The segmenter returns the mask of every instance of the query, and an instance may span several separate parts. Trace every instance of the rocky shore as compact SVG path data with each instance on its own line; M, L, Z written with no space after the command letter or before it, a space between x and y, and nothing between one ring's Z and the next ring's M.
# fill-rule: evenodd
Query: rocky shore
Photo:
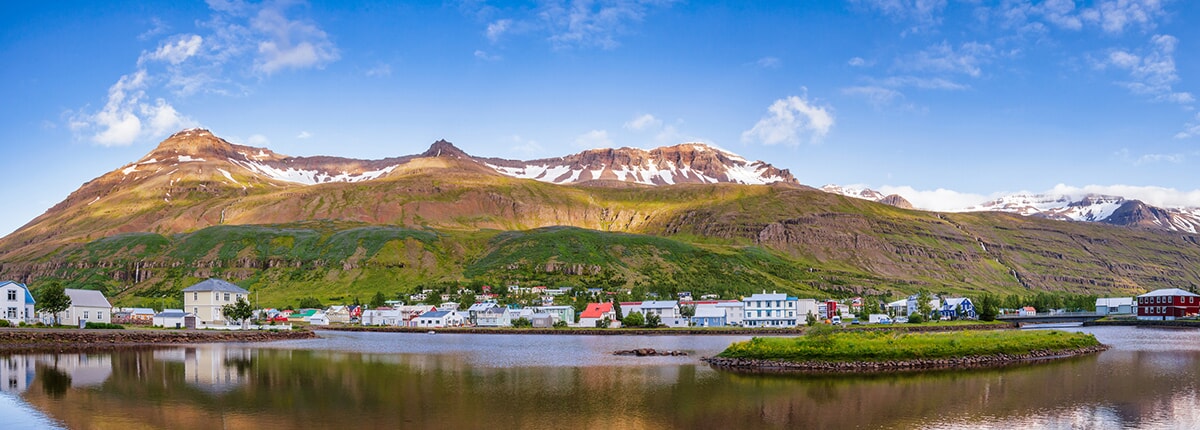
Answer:
M315 332L307 331L228 331L204 330L90 330L68 329L0 329L0 353L11 352L51 352L96 351L145 346L230 342L262 342L280 340L316 338Z
M640 357L655 356L686 356L689 354L685 351L673 350L658 350L651 348L639 348L639 349L616 351L612 355L623 356L636 356Z
M421 328L416 327L370 326L333 326L313 326L314 330L369 332L425 333L432 331L439 333L480 334L525 334L548 335L670 335L742 335L765 336L792 336L804 334L806 327L784 328L653 328L611 328L605 329L576 327L554 328L471 327ZM1004 330L1011 329L1012 325L1004 324L953 325L912 325L899 324L883 326L851 326L840 329L848 331L894 331L919 332L940 332L974 330Z
M700 360L720 369L743 372L764 373L786 372L823 373L875 373L882 372L995 367L1000 367L1025 362L1061 359L1097 353L1109 349L1106 344L1068 350L1046 351L1036 351L1026 354L1003 354L948 358L878 361L858 361L836 362L813 361L797 362L770 360L712 357L705 357Z

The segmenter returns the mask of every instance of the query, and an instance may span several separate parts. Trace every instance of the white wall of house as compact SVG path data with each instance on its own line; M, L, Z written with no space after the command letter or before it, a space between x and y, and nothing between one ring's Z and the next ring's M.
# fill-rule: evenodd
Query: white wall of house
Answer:
M184 310L197 316L198 325L205 324L210 324L226 325L226 320L222 312L224 306L233 304L240 298L246 298L245 294L232 292L218 291L184 292Z

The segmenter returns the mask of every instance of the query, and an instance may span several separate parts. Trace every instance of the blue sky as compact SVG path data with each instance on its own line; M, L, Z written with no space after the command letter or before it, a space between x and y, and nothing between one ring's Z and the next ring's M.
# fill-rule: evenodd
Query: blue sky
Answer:
M954 209L1012 192L1116 193L1165 206L1200 205L1195 173L1200 156L1199 35L1200 4L1181 0L1026 1L902 0L695 2L657 0L462 2L251 2L218 0L192 3L6 2L0 5L0 99L7 101L0 119L0 155L8 168L0 198L9 203L0 216L0 233L12 231L60 201L85 182L141 157L173 131L200 125L229 140L289 154L379 158L417 153L443 137L475 155L527 159L562 155L600 146L654 147L698 140L788 169L805 185L856 184L901 194L923 208Z

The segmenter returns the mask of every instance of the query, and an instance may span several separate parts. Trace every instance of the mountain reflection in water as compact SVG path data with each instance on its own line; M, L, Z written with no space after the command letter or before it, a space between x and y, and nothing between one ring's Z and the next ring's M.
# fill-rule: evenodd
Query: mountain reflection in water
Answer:
M43 414L69 428L126 427L179 428L272 428L281 426L381 428L408 426L531 428L979 428L1022 426L1029 428L1200 428L1200 415L1196 411L1200 363L1200 331L1121 328L1085 329L1115 347L1101 355L1000 369L869 376L752 375L718 372L698 362L699 355L712 355L736 338L665 336L460 336L364 333L337 333L326 339L254 345L202 345L176 348L132 350L106 354L19 355L0 357L0 368L8 396L19 396L20 402L0 404L0 410ZM690 350L691 357L613 358L610 351L639 347Z

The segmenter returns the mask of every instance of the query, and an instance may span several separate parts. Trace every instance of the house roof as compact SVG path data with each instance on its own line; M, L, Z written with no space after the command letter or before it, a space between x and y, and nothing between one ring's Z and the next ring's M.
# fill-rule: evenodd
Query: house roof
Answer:
M1127 306L1125 305L1132 306L1133 304L1133 298L1129 297L1119 297L1115 298L1097 298L1096 302L1096 306L1106 306L1110 307Z
M111 308L111 305L100 291L75 289L64 289L64 293L71 299L72 306L95 307Z
M1161 289L1153 291L1149 293L1138 296L1139 297L1173 296L1200 297L1200 295L1195 294L1182 289L1174 288L1169 289Z
M969 298L962 297L964 298L949 298L945 299L945 305L951 307L956 307L964 302L970 302Z
M421 314L419 318L441 318L452 312L450 311L431 311Z
M26 285L17 282L11 281L4 281L0 283L0 288L11 284L20 288L24 291L25 299L25 304L35 304L35 301L31 293Z
M718 318L727 317L725 309L721 308L713 307L697 307L695 311L694 318Z
M206 292L210 291L229 292L245 294L250 292L236 285L220 279L211 278L200 282L182 290L184 292Z
M142 315L151 315L155 314L154 310L149 308L134 308L130 310L131 314Z
M669 309L674 308L678 306L678 301L645 301L640 305L644 309Z
M586 309L581 313L580 318L601 318L606 313L612 312L612 302L605 302L603 303L589 303Z
M159 318L181 318L187 315L184 311L178 310L168 309L154 315L154 317Z
M790 297L784 293L756 293L751 296L744 299L744 301L753 301L776 300L796 300L796 297Z

